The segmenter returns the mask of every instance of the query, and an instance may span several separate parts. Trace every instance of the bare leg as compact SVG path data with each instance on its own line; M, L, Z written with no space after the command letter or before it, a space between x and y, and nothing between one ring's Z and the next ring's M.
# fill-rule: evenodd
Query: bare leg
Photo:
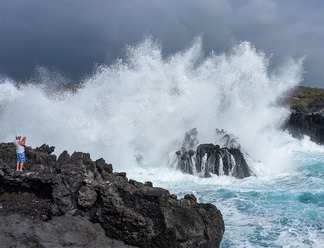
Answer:
M23 166L23 164L25 163L21 162L20 165L20 171L24 171L22 170Z
M17 166L16 171L19 171L19 162L17 162Z

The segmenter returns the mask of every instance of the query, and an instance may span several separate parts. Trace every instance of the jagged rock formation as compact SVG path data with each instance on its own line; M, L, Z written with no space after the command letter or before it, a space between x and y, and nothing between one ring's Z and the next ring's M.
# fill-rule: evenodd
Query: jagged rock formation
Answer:
M196 154L196 169L198 173L202 171L206 177L209 177L211 173L219 175L230 175L240 179L251 176L251 173L242 153L241 153L239 149L231 148L221 148L217 145L209 144L204 144L199 146L198 146Z
M202 144L197 147L198 142L197 137L198 131L194 128L185 134L185 137L180 150L176 152L177 160L177 169L178 169L185 173L194 174L194 172L204 177L210 177L211 173L218 175L226 175L233 176L240 179L253 175L245 159L243 154L240 150L240 145L237 137L226 133L225 131L216 129L216 138L219 143L223 145L221 149L219 145L207 144ZM192 150L196 148L196 151Z
M29 247L29 243L37 247L54 247L55 239L64 233L68 233L66 238L57 238L57 245L66 245L68 241L74 247L121 247L125 244L138 247L218 247L225 229L221 213L213 204L198 204L194 195L188 195L179 200L165 189L154 187L151 182L141 183L127 178L125 172L113 173L112 166L101 159L92 162L88 153L75 152L71 156L65 151L57 158L51 154L55 148L46 145L33 149L27 147L26 152L27 161L24 172L15 172L16 157L13 143L0 143L0 239L10 243L14 236L16 247ZM89 240L82 240L83 231L84 237L93 236L87 233L92 225L97 225L92 228L99 235ZM23 231L19 234L16 229L9 229L5 227L13 223L19 223L18 227ZM82 223L80 228L68 229L72 225L79 225L78 222ZM25 229L31 226L29 234ZM119 243L110 239L118 240L125 243ZM103 238L101 228L106 233ZM50 239L45 235L50 231ZM58 230L55 226L64 228ZM38 232L41 228L46 231ZM111 241L116 246L110 245ZM65 221L71 224L65 225Z
M218 175L226 175L233 176L240 179L253 175L249 168L247 163L244 158L244 156L239 149L231 148L222 148L218 145L208 144L203 144L198 146L196 152L192 150L187 151L183 148L179 151L176 152L178 159L178 166L177 168L186 173L193 174L193 166L195 166L195 172L205 177L210 177L210 173Z
M288 131L293 137L300 139L304 135L305 135L309 136L312 141L318 144L324 145L324 116L320 114L316 114L306 115L302 113L292 113L289 119L285 125L284 125L283 129Z

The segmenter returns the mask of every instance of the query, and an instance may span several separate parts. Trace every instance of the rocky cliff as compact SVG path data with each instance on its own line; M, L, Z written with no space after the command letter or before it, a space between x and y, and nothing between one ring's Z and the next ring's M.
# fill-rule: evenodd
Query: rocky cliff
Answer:
M194 195L188 195L179 200L165 189L154 187L151 182L141 183L126 177L126 173L114 173L111 165L106 163L103 159L92 161L88 153L75 152L71 156L65 151L58 158L52 154L55 148L44 145L35 149L27 147L26 152L25 172L16 172L16 157L13 143L0 143L0 239L6 247L130 247L218 247L225 230L221 213L214 205L198 203Z
M298 138L302 138L303 134L309 136L312 141L318 144L324 145L324 116L320 114L315 114L307 115L303 113L291 113L290 117L284 126L283 129L288 130L289 133L294 137L300 139Z

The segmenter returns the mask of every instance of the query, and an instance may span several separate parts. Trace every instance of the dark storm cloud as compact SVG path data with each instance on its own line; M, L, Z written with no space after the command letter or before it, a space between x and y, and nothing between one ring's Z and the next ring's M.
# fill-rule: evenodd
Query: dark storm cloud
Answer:
M112 1L82 0L62 0L58 1L44 0L0 0L0 72L16 79L25 79L32 76L35 66L40 65L57 68L68 75L74 80L78 80L86 74L90 73L95 63L111 63L116 57L120 57L126 44L134 45L143 39L143 35L150 34L161 42L165 55L188 47L197 35L202 35L204 40L204 46L206 53L213 50L217 53L228 50L233 41L249 40L259 49L265 51L268 55L273 54L272 62L274 66L290 57L299 58L306 55L305 66L306 71L304 85L324 87L324 77L323 73L324 57L322 45L324 40L323 1L282 0L216 0L197 1L185 0L116 0Z
M269 54L273 54L272 62L276 64L281 63L288 58L300 58L305 57L304 67L305 71L304 80L301 84L319 87L324 87L324 73L322 69L324 64L324 51L323 47L324 39L324 2L320 0L318 1L314 0L310 1L296 0L275 1L251 0L248 4L243 6L239 5L234 17L233 28L234 38L252 41L255 46ZM232 1L239 4L241 1Z

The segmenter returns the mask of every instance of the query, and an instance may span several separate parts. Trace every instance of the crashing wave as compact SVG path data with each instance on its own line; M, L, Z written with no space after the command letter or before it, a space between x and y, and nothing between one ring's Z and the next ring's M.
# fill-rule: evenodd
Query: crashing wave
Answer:
M209 177L213 174L221 176L224 175L232 176L240 179L254 175L248 165L240 148L239 139L233 135L226 133L226 131L216 129L217 140L221 142L216 145L212 144L199 144L197 137L198 132L196 128L194 128L185 133L185 137L181 149L176 152L177 159L176 162L176 168L185 173L194 174L204 177Z

